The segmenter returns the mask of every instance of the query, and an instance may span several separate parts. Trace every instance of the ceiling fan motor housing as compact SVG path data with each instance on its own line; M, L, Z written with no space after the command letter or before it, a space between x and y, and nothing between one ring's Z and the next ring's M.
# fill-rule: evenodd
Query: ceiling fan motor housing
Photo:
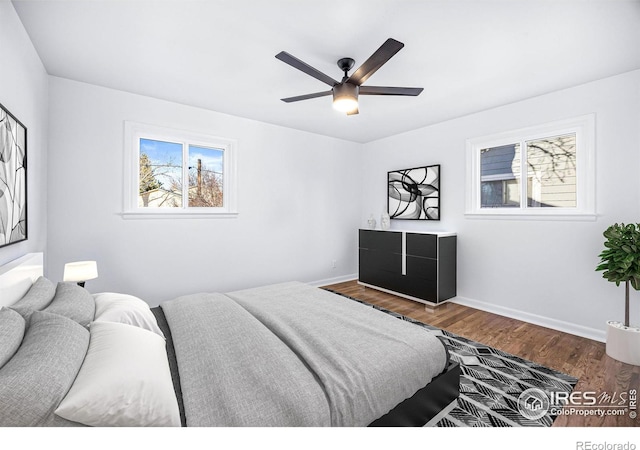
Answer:
M359 86L346 82L337 84L333 88L333 104L335 108L341 111L346 112L356 109L358 105L357 101L359 92Z

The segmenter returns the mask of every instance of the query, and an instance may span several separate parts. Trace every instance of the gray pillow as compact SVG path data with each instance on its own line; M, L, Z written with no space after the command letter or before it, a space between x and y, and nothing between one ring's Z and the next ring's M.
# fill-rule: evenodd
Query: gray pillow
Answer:
M89 331L68 318L44 312L34 311L32 315L21 346L12 358L0 370L0 426L20 427L33 426L50 426L59 423L54 412L72 385L85 357L89 342Z
M6 362L10 360L19 347L23 339L26 324L24 319L20 314L13 310L8 308L0 308L0 369L4 366Z
M38 311L42 310L49 305L54 297L56 289L55 284L46 278L40 276L34 283L26 294L14 304L10 307L21 315L26 318L34 311Z
M94 319L95 311L95 301L92 295L85 289L74 283L69 283L59 282L56 288L55 295L51 303L44 311L51 313L62 315L71 319L86 327Z

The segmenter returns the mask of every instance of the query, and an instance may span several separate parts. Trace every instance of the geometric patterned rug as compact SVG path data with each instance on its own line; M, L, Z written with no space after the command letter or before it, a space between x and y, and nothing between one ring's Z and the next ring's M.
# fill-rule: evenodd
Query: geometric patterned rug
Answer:
M461 368L460 395L455 407L428 424L431 426L446 427L550 427L557 416L558 407L549 407L549 402L542 408L534 409L526 402L533 403L550 398L552 392L571 393L579 379L571 376L449 332L355 298L324 288L329 291L358 302L419 326L436 335L445 343L453 360L459 363Z

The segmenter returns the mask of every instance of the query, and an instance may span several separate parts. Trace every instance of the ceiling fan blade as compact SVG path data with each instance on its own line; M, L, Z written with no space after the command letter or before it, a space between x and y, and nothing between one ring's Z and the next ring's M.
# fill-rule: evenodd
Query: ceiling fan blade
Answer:
M359 111L357 107L355 109L347 112L346 114L349 115L354 115L359 114Z
M332 94L331 90L327 91L326 91L314 93L286 98L280 99L283 101L287 103L310 99L320 97L327 96Z
M348 82L357 85L361 85L404 46L404 44L396 40L390 38L379 48L349 77Z
M278 54L275 57L280 60L305 73L333 87L335 85L339 83L329 76L323 73L304 62L284 51L283 51Z
M371 86L361 86L359 89L359 95L387 95L410 96L418 96L423 90L423 88L395 87Z

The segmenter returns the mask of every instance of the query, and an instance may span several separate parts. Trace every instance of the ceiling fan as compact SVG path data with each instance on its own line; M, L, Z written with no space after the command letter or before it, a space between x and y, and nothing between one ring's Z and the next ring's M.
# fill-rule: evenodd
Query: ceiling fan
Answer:
M288 53L283 51L276 55L276 58L330 86L330 90L280 99L285 102L290 103L325 96L333 95L333 107L349 115L358 114L358 95L376 95L417 96L424 90L421 88L370 86L362 86L362 84L400 50L404 47L404 44L389 37L350 77L347 73L353 68L355 61L351 58L342 58L337 61L338 67L345 73L341 81L337 81Z

